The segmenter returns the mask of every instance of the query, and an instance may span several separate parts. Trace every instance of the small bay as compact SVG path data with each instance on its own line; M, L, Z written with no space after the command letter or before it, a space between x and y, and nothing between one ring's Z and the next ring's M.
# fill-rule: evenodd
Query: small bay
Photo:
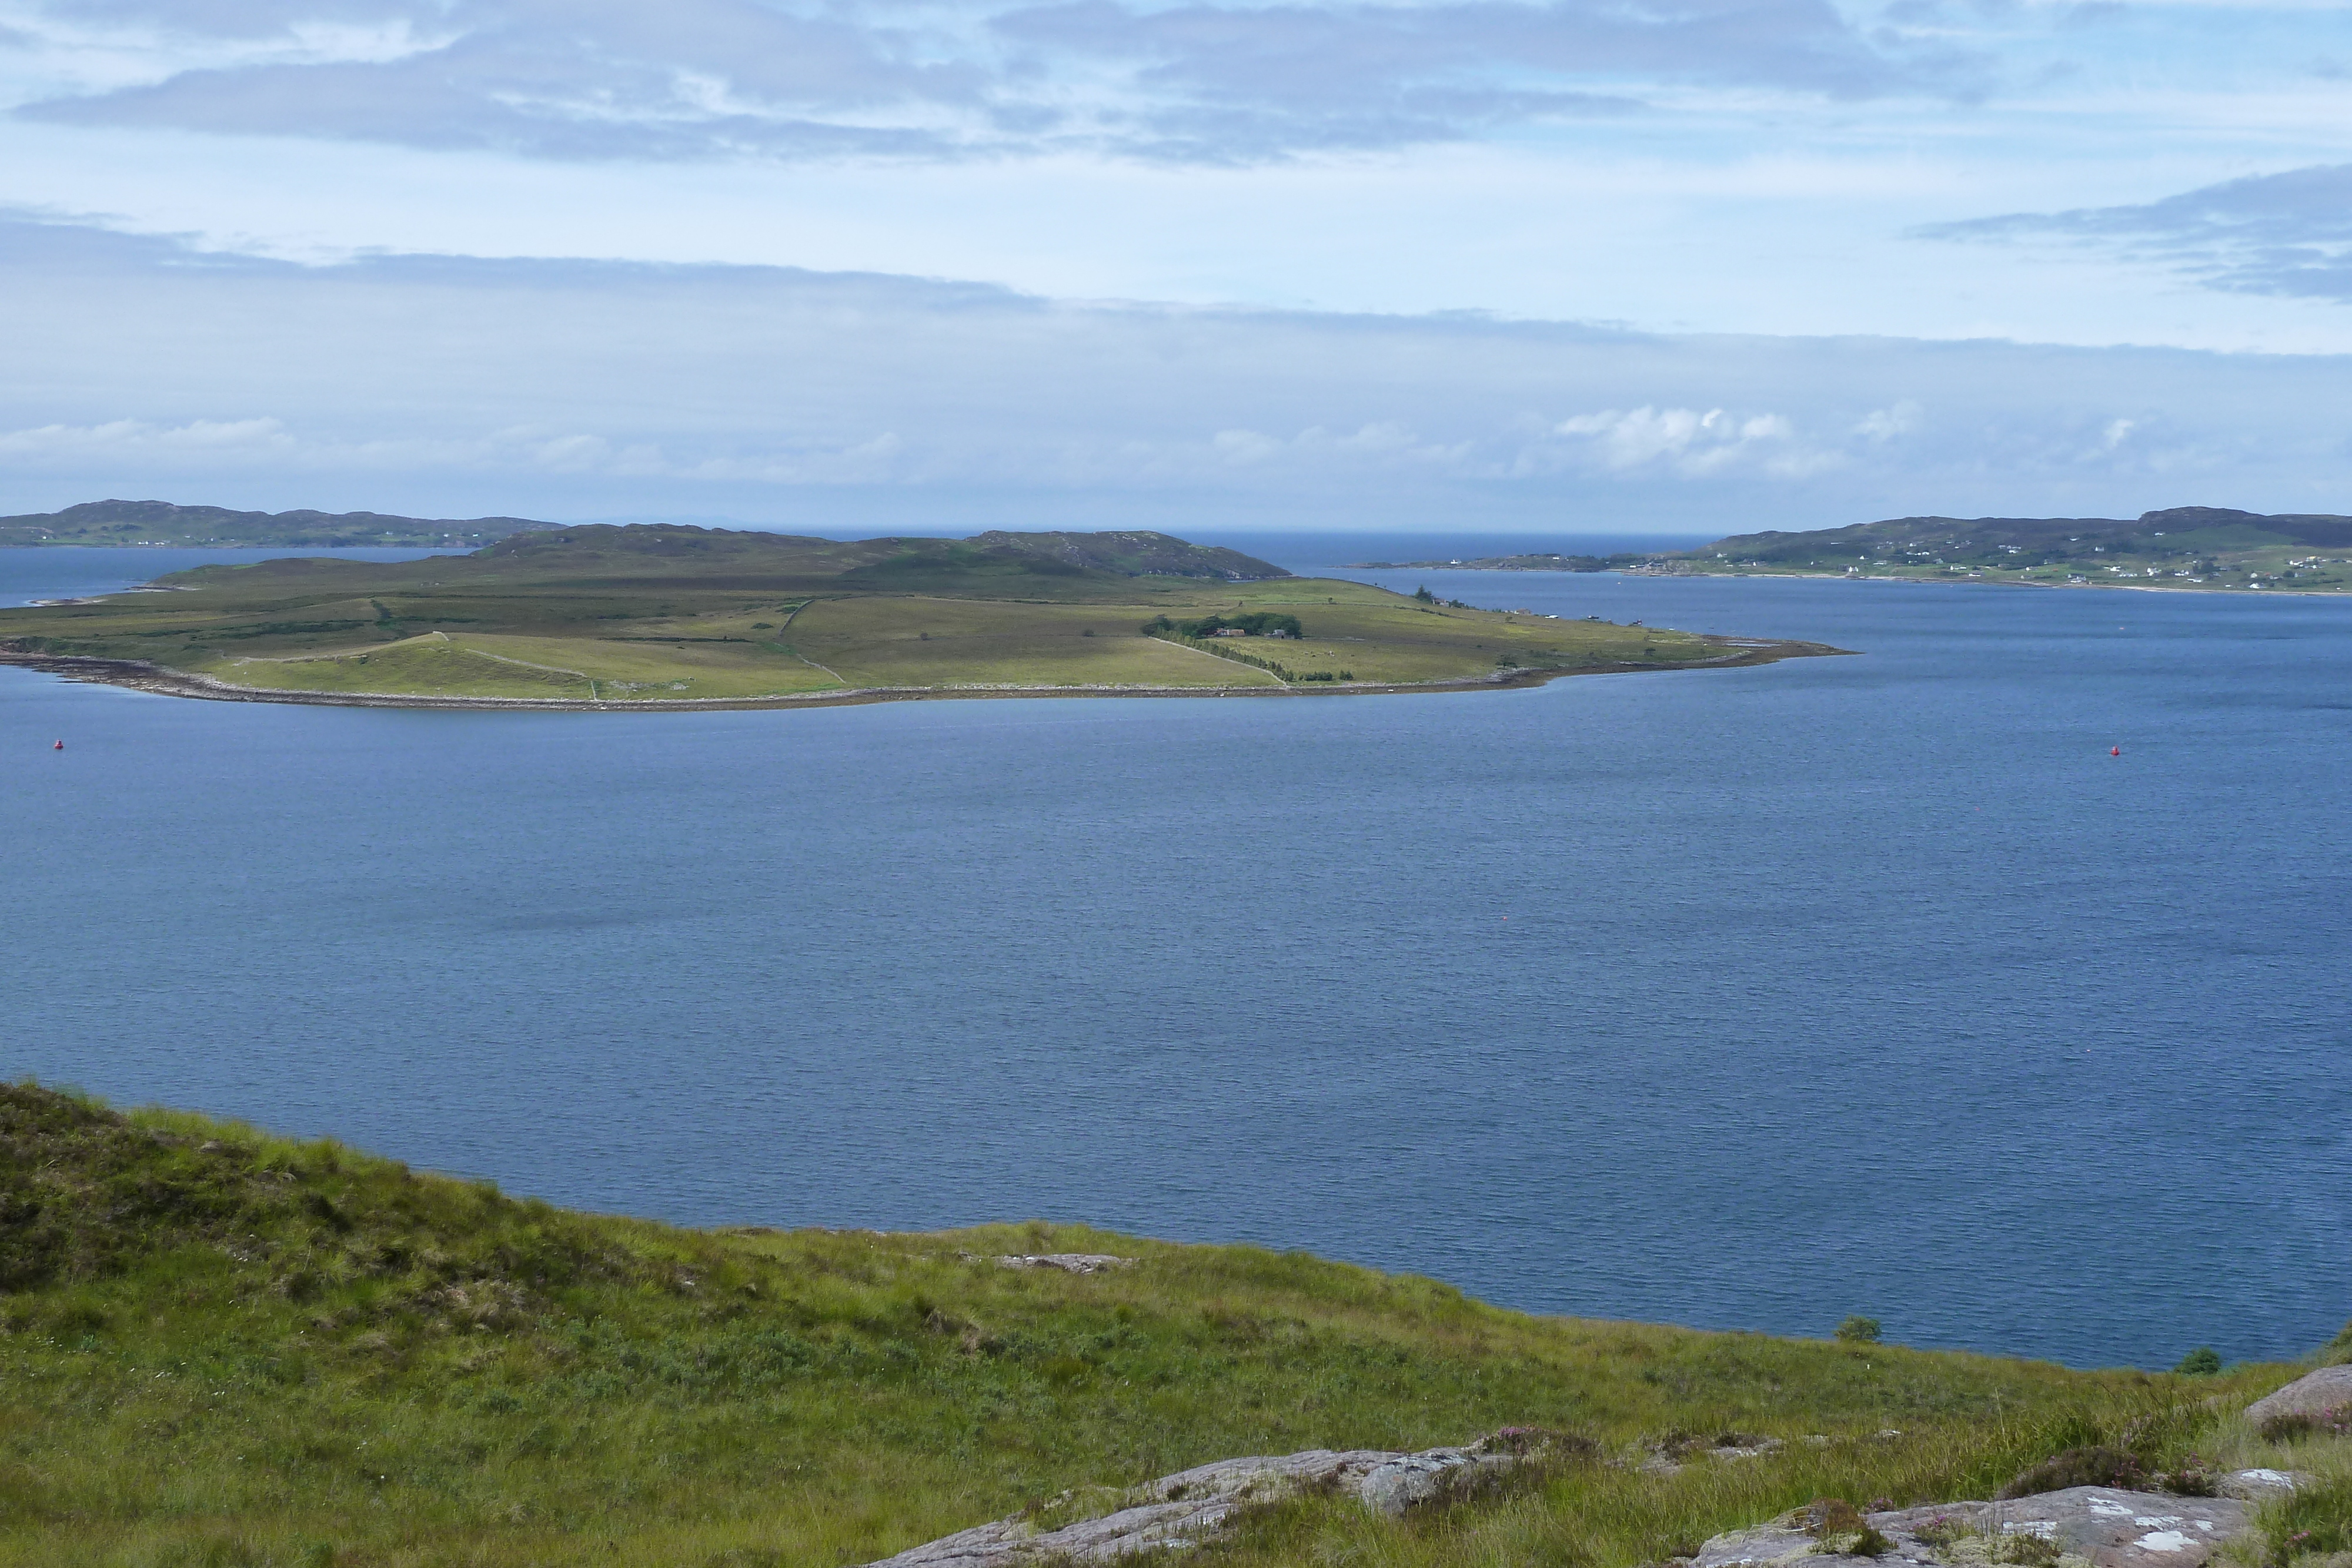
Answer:
M2200 1343L2233 1357L2300 1354L2352 1314L2352 878L2336 841L2352 812L2352 601L1811 580L1349 572L1491 605L1834 643L1862 655L1430 696L925 702L786 712L597 715L373 710L173 700L0 667L0 877L14 936L5 978L5 1071L325 1135L559 1202L688 1222L919 1228L1036 1216L1195 1239L1244 1239L1430 1274L1517 1308L1808 1334L1866 1312L1904 1343L2162 1366ZM99 591L236 551L0 550L0 603ZM1376 538L1260 544L1294 570L1424 553Z

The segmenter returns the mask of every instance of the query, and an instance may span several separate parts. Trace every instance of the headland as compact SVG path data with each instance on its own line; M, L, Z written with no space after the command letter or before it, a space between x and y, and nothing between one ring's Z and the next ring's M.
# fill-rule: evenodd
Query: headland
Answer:
M2352 591L2352 517L2329 514L2259 514L2218 507L2186 507L2147 512L2134 519L1911 517L1824 529L1733 535L1690 551L1588 555L1532 553L1465 559L1360 563L1368 568L1426 570L1622 571L1645 575L1781 576L1926 581L1974 581L2031 586L2205 591L2330 593Z

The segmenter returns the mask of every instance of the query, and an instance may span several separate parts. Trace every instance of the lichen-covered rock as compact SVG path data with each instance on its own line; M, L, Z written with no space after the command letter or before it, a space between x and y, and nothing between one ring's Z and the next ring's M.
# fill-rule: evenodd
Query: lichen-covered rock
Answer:
M1874 1558L1841 1553L1815 1535L1804 1510L1758 1528L1715 1537L1701 1549L1693 1568L1928 1568L1932 1565L1968 1568L2011 1563L2024 1568L2200 1568L2223 1542L2246 1528L2246 1505L2231 1498L2180 1498L2088 1486L2007 1501L1967 1501L1867 1514L1864 1521L1891 1548Z
M1639 1465L1640 1473L1667 1478L1678 1474L1686 1463L1703 1458L1735 1459L1762 1457L1778 1451L1786 1446L1782 1438L1729 1431L1708 1437L1678 1432L1647 1444L1646 1457ZM1825 1444L1830 1440L1824 1437L1818 1440Z
M1256 1456L1217 1461L1164 1477L1137 1489L1139 1497L1153 1501L1173 1501L1214 1497L1241 1501L1272 1500L1300 1494L1355 1489L1375 1468L1402 1457L1385 1450L1309 1450L1285 1456Z
M2258 1428L2297 1416L2316 1417L2333 1410L2352 1407L2352 1364L2325 1366L2291 1383L2249 1406L2244 1412L2247 1420Z
M1027 1519L1017 1517L974 1527L898 1554L872 1568L1010 1568L1013 1565L1053 1563L1100 1563L1145 1550L1192 1545L1221 1525L1234 1505L1204 1502L1160 1504L1123 1510L1106 1517L1042 1532Z
M1067 1253L1000 1256L994 1260L1000 1266L1019 1269L1048 1269L1083 1275L1134 1266L1136 1259L1113 1255Z
M1387 1458L1364 1476L1356 1490L1365 1505L1390 1517L1400 1517L1415 1508L1437 1502L1463 1500L1484 1490L1517 1462L1510 1454L1483 1453L1469 1448L1442 1448Z
M2261 1501L2290 1494L2306 1479L2298 1473L2264 1468L2231 1471L2219 1479L2217 1489L2221 1495L2252 1501Z
M1214 1538L1237 1511L1312 1494L1354 1495L1379 1511L1398 1516L1417 1506L1469 1496L1521 1460L1511 1452L1488 1452L1483 1445L1406 1454L1379 1450L1312 1450L1284 1456L1255 1456L1213 1462L1151 1481L1125 1495L1124 1506L1096 1518L1052 1528L1050 1510L1041 1518L1021 1515L975 1527L904 1552L869 1568L1025 1568L1050 1563L1099 1564L1149 1550L1181 1549Z

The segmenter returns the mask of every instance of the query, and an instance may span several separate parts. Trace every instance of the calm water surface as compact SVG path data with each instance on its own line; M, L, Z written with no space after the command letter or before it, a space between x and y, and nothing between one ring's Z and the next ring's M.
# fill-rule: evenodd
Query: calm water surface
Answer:
M0 883L13 931L0 1070L349 1141L565 1203L684 1220L919 1228L1043 1215L1184 1239L1245 1239L1433 1274L1517 1307L1809 1333L1864 1311L1905 1342L2160 1365L2209 1341L2231 1357L2300 1353L2352 1313L2351 967L2352 601L1790 581L1453 573L1433 585L1476 602L1829 641L1865 654L1732 671L1573 679L1516 694L1370 698L936 702L784 713L621 716L417 713L185 702L0 669ZM215 554L0 550L0 601L117 585ZM1382 555L1361 539L1283 554L1294 568Z

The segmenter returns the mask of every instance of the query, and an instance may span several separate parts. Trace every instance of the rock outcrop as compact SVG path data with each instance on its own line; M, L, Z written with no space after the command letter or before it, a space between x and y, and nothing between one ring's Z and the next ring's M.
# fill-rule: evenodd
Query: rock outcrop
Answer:
M1050 1269L1077 1274L1091 1274L1109 1270L1132 1266L1137 1260L1132 1258L1103 1254L1056 1253L1051 1254L998 1256L995 1260L1001 1267L1023 1269Z
M2221 1478L2216 1488L2221 1496L2258 1502L2287 1495L2309 1479L2299 1473L2263 1468L2256 1468L2231 1472Z
M2321 1367L2249 1406L2243 1415L2258 1430L2276 1423L2298 1417L2318 1418L2337 1410L2352 1410L2352 1364Z
M2003 1500L1961 1501L1864 1513L1828 1499L1756 1527L1716 1536L1676 1568L2205 1568L2224 1543L2249 1529L2252 1506L2294 1490L2304 1476L2263 1468L2217 1475L2183 1472L2194 1486L2221 1495L2195 1497L2083 1484ZM867 1568L1021 1568L1109 1563L1136 1553L1196 1546L1218 1538L1244 1510L1310 1495L1350 1497L1375 1512L1399 1519L1422 1507L1473 1499L1529 1458L1598 1458L1591 1441L1535 1427L1507 1428L1468 1446L1406 1452L1318 1450L1223 1460L1176 1473L1121 1493L1098 1492L1095 1516L1057 1522L1088 1508L1067 1494L1052 1504L915 1547ZM2352 1365L2313 1372L2247 1409L2258 1427L2297 1418L2327 1418L2352 1406ZM1652 1445L1641 1470L1670 1475L1697 1458L1755 1459L1784 1447L1780 1439L1727 1432L1712 1438L1676 1436ZM999 1264L1087 1273L1132 1261L1107 1256L1063 1254L997 1258Z
M2232 1498L2184 1498L2098 1487L2079 1487L2004 1502L1966 1501L1864 1514L1860 1521L1887 1543L1885 1551L1865 1555L1853 1535L1824 1540L1804 1509L1759 1528L1724 1534L1708 1541L1693 1562L1694 1568L1980 1568L1986 1564L2016 1563L2030 1568L2200 1568L2223 1542L2246 1528L2247 1505Z
M1184 1470L1133 1489L1113 1512L1052 1528L1053 1509L993 1521L903 1552L868 1568L1024 1568L1049 1563L1097 1564L1149 1550L1187 1547L1213 1539L1240 1511L1304 1495L1352 1495L1369 1508L1395 1518L1421 1506L1474 1496L1522 1460L1520 1455L1482 1443L1465 1448L1444 1448L1416 1452L1312 1450L1288 1455L1232 1458Z

